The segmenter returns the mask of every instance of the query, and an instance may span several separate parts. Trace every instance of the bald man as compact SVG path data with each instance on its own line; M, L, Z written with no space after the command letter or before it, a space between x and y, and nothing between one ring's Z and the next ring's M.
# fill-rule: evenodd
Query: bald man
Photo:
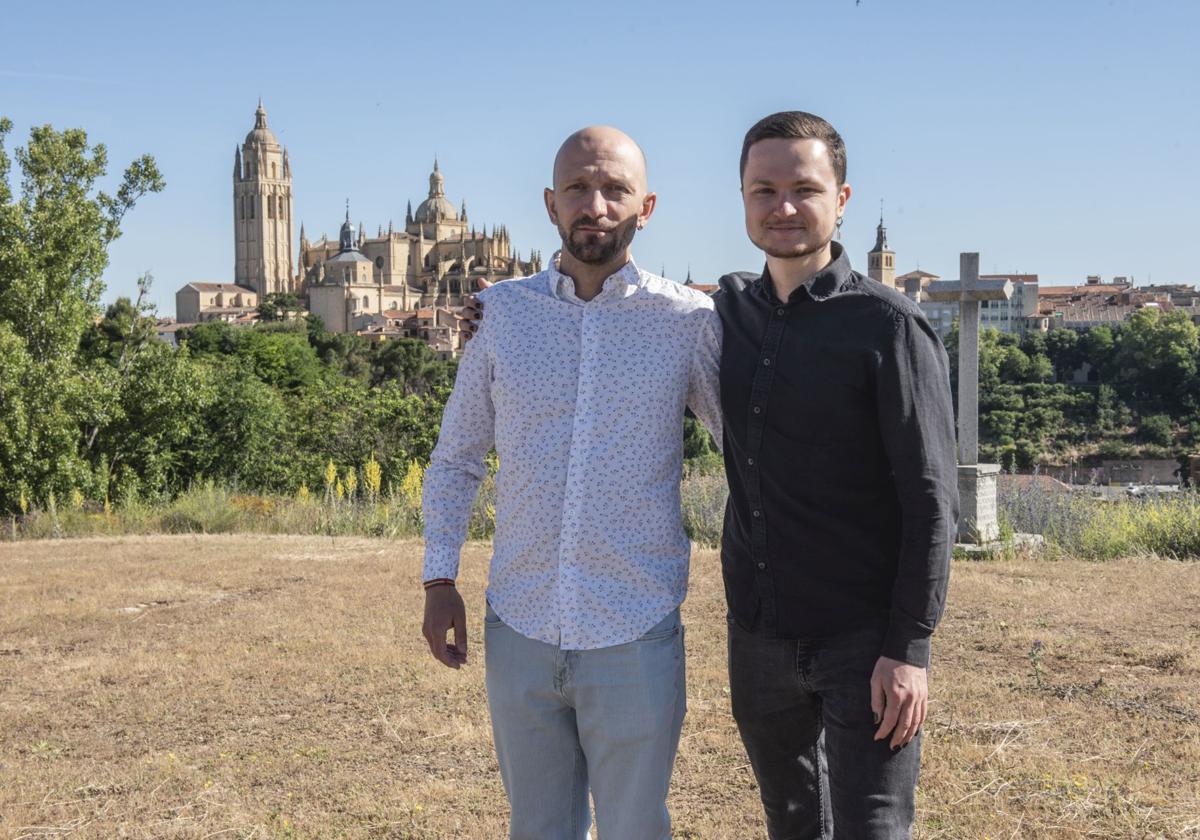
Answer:
M563 244L546 272L500 284L481 293L489 315L462 358L425 479L425 636L435 659L453 669L468 664L466 611L454 584L473 500L485 472L484 457L493 446L498 454L496 530L489 572L485 626L486 684L497 755L511 809L510 838L584 840L590 827L589 787L594 800L599 837L614 840L669 840L671 827L665 801L686 704L683 633L678 611L686 591L690 547L679 514L684 412L688 406L721 439L718 388L720 325L709 297L639 269L631 257L631 242L653 213L656 195L648 190L644 155L631 138L612 127L589 127L569 136L560 149L543 199Z

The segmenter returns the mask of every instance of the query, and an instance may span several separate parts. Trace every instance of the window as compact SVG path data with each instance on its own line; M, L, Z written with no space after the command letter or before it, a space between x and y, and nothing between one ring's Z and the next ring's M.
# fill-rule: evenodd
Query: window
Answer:
M277 178L277 167L276 163L272 162L271 165L271 175L272 179Z
M270 195L267 199L268 218L275 218L275 195Z
M364 309L369 308L369 296L364 296L362 300L362 305Z
M242 196L239 203L239 207L240 213L239 218L244 220L246 216L246 203L245 196Z
M250 217L251 220L255 219L255 206L256 202L253 196L249 197Z

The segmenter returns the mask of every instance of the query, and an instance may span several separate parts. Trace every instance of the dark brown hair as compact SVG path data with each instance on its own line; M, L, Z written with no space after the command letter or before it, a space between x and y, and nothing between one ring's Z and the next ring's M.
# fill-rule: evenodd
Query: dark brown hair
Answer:
M751 127L745 136L741 152L739 177L744 175L751 146L762 140L775 138L790 139L813 139L821 141L827 146L839 187L845 183L847 166L844 142L838 132L824 118L802 111L783 111L764 117Z

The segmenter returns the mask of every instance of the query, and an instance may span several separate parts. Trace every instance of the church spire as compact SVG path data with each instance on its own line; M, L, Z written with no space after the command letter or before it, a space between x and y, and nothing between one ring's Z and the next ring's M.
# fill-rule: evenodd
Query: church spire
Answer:
M242 163L240 147L235 147L235 154L234 179L240 179L242 175Z
M349 251L355 249L355 232L349 216L349 200L347 197L346 206L345 219L339 234L339 252Z
M877 229L877 236L875 244L872 250L874 252L881 252L887 249L887 245L886 228L884 224L882 202L881 200L881 209L880 220Z

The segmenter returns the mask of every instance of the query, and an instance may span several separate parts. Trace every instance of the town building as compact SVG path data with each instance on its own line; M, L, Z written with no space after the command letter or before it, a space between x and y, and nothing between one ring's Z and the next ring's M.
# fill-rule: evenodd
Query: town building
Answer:
M993 328L1005 333L1024 335L1030 328L1037 329L1039 325L1036 320L1039 298L1039 276L1035 274L980 274L980 280L1007 280L1012 283L1013 293L1010 299L985 300L980 303L981 328Z
M244 285L227 283L194 282L187 284L176 293L176 321L183 324L194 324L202 321L219 320L231 323L242 321L256 315L260 297L255 289Z

